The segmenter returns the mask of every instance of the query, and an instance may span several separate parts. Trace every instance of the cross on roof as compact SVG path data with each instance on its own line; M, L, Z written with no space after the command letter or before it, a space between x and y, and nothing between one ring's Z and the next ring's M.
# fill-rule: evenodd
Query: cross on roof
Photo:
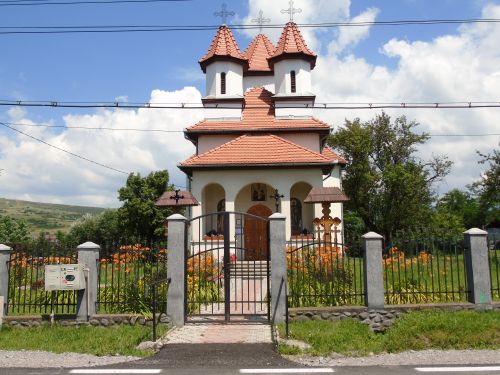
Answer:
M217 17L221 17L222 23L223 24L225 25L227 21L227 17L230 16L232 16L231 17L235 15L235 12L227 10L227 4L225 3L224 2L221 6L221 11L219 12L214 12L214 16Z
M281 10L282 15L283 14L287 13L290 14L290 22L294 22L294 14L297 13L301 13L302 11L302 9L298 8L294 8L294 0L289 0L289 7L290 8Z
M259 26L259 33L262 33L262 29L264 24L266 23L270 23L271 21L271 19L263 17L263 12L261 9L259 12L259 17L251 20L252 23L257 23Z
M290 5L288 9L283 9L282 8L281 13L285 14L286 13L290 14L290 22L293 22L293 15L296 13L302 13L302 9L293 7L294 0L291 0L287 3L290 4Z

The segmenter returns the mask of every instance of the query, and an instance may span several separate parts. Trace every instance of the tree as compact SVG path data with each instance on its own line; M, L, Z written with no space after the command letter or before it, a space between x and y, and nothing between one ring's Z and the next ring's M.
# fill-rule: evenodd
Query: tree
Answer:
M58 233L57 237L60 242L65 243L70 247L74 247L85 242L90 241L100 245L104 245L108 242L118 239L121 235L121 230L118 217L118 214L116 210L106 210L97 215L86 214L74 223L71 225L69 232L65 235L62 233Z
M331 135L328 141L329 145L340 152L348 160L343 179L343 188L350 198L346 208L357 213L361 218L368 229L377 231L390 239L393 232L415 226L421 226L430 223L431 205L434 200L433 185L449 173L452 163L444 156L435 156L425 162L416 157L417 146L425 143L430 137L426 134L418 134L414 132L417 122L408 122L404 116L396 118L393 123L387 114L383 113L370 121L362 123L359 119L345 122L345 126Z
M154 204L163 193L167 190L173 190L173 186L168 185L169 178L168 171L164 170L150 173L148 176L142 178L140 174L130 174L127 180L126 185L119 190L119 200L124 203L117 211L120 224L124 231L125 235L133 237L139 237L147 239L151 239L160 237L164 235L166 218L172 213L171 210L159 209Z
M29 240L29 236L27 223L21 219L15 219L8 216L0 216L0 243L7 244L11 244L16 243L25 242Z
M442 216L447 216L444 214L449 214L459 218L461 222L461 228L469 228L482 226L482 218L480 205L477 198L475 198L468 192L457 189L453 189L442 196L438 201L436 205L436 211ZM453 223L453 220L449 221Z
M500 148L487 155L477 152L482 158L479 163L488 165L488 168L481 177L480 181L478 181L472 184L471 189L478 198L483 214L483 224L500 223Z

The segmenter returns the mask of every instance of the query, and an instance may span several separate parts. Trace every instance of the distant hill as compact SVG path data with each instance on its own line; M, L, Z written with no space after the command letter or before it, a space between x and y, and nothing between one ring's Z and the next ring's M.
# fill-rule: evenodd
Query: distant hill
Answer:
M57 232L58 230L67 231L71 224L86 214L98 214L104 211L104 208L54 204L34 202L0 198L0 215L7 215L14 218L22 218L28 223L31 233L36 234L41 231L53 233Z

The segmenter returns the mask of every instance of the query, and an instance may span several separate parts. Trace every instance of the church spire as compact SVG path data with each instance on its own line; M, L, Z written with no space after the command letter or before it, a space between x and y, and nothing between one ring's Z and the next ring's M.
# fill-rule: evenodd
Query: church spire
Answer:
M310 50L304 40L300 31L294 22L287 22L280 38L276 49L273 55L269 59L270 63L273 64L277 61L284 59L288 57L299 58L305 59L310 62L312 69L315 66L317 55Z
M209 48L208 52L199 60L202 70L206 73L206 67L212 60L217 59L222 60L224 59L236 61L246 66L247 62L239 48L232 32L226 25L222 25L218 30L216 35Z

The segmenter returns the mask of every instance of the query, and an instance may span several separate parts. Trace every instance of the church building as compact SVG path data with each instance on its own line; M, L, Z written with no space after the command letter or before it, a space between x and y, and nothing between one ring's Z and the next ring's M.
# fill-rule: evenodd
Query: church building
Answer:
M225 25L220 27L207 52L198 62L206 76L206 95L202 99L206 119L185 129L185 136L196 148L195 154L177 166L187 175L190 191L200 204L192 208L191 217L223 211L241 212L266 217L277 211L286 216L286 236L288 240L307 235L314 231L313 218L322 216L320 204L305 204L304 200L313 187L341 187L341 170L347 162L325 145L330 132L329 125L313 117L315 95L312 91L311 74L315 67L317 56L307 46L296 24L290 21L285 26L276 46L262 33L256 36L244 52L239 47L230 28ZM203 233L203 237L223 235L222 221L206 218L193 233ZM230 227L230 238L234 238L235 233L245 233L244 224L233 218ZM342 208L340 203L332 204L332 216L342 219ZM191 241L204 241L201 237Z

